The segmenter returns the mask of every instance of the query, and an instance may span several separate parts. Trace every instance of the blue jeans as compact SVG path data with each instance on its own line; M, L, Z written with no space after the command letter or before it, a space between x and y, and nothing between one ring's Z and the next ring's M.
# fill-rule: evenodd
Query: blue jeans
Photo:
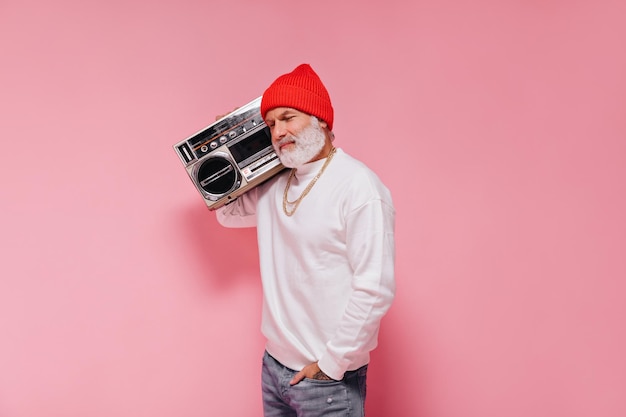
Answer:
M306 378L295 385L290 386L289 382L297 372L282 365L266 352L263 357L262 378L262 390L264 417L363 417L366 391L366 383L367 365L353 371L347 371L341 381L329 380L315 380Z

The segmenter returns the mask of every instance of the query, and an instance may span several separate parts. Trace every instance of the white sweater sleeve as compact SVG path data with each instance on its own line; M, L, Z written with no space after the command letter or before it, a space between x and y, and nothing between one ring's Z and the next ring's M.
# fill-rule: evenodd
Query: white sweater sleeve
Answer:
M225 227L236 228L255 227L257 223L256 208L258 197L258 188L254 188L239 197L233 202L227 205L223 206L216 210L216 217L219 223Z
M355 358L361 358L376 347L380 321L391 305L395 292L394 268L395 258L394 230L395 224L395 212L393 207L380 200L374 200L359 208L347 217L347 248L349 261L353 272L352 281L352 294L337 330L331 340L327 343L326 350L317 363L326 374L335 379L341 379Z

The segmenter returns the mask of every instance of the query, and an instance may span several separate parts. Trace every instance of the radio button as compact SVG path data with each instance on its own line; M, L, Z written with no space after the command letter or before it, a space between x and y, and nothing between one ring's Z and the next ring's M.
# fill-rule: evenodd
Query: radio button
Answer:
M206 145L202 145L200 149L202 153L204 153L208 151L208 147Z
M228 140L226 136L222 136L221 138L220 136L219 142L223 144L226 143L227 139Z
M217 146L217 142L214 141L210 143L211 150L212 149L213 149L217 148L218 144Z
M237 134L234 130L232 132L231 130L228 134L228 135L231 139L235 137Z

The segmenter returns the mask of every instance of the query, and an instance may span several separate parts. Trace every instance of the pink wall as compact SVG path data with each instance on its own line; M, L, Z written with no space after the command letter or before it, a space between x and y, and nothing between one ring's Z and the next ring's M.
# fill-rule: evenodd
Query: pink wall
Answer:
M221 114L260 94L275 77L302 62L311 63L325 81L335 103L337 144L373 167L393 191L397 207L397 301L386 318L370 372L368 417L409 416L429 417L626 416L626 302L626 186L626 7L624 1L321 1L310 3L287 1L5 1L0 2L0 119L1 157L0 417L260 416L259 365L263 344L259 329L260 295L254 230L222 230L200 200L171 147Z

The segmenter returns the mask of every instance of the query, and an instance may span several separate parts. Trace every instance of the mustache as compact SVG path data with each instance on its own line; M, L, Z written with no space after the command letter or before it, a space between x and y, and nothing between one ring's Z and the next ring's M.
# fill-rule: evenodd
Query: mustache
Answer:
M275 146L279 148L284 145L295 142L297 138L294 136L289 135L291 136L287 136L277 142L275 142Z

